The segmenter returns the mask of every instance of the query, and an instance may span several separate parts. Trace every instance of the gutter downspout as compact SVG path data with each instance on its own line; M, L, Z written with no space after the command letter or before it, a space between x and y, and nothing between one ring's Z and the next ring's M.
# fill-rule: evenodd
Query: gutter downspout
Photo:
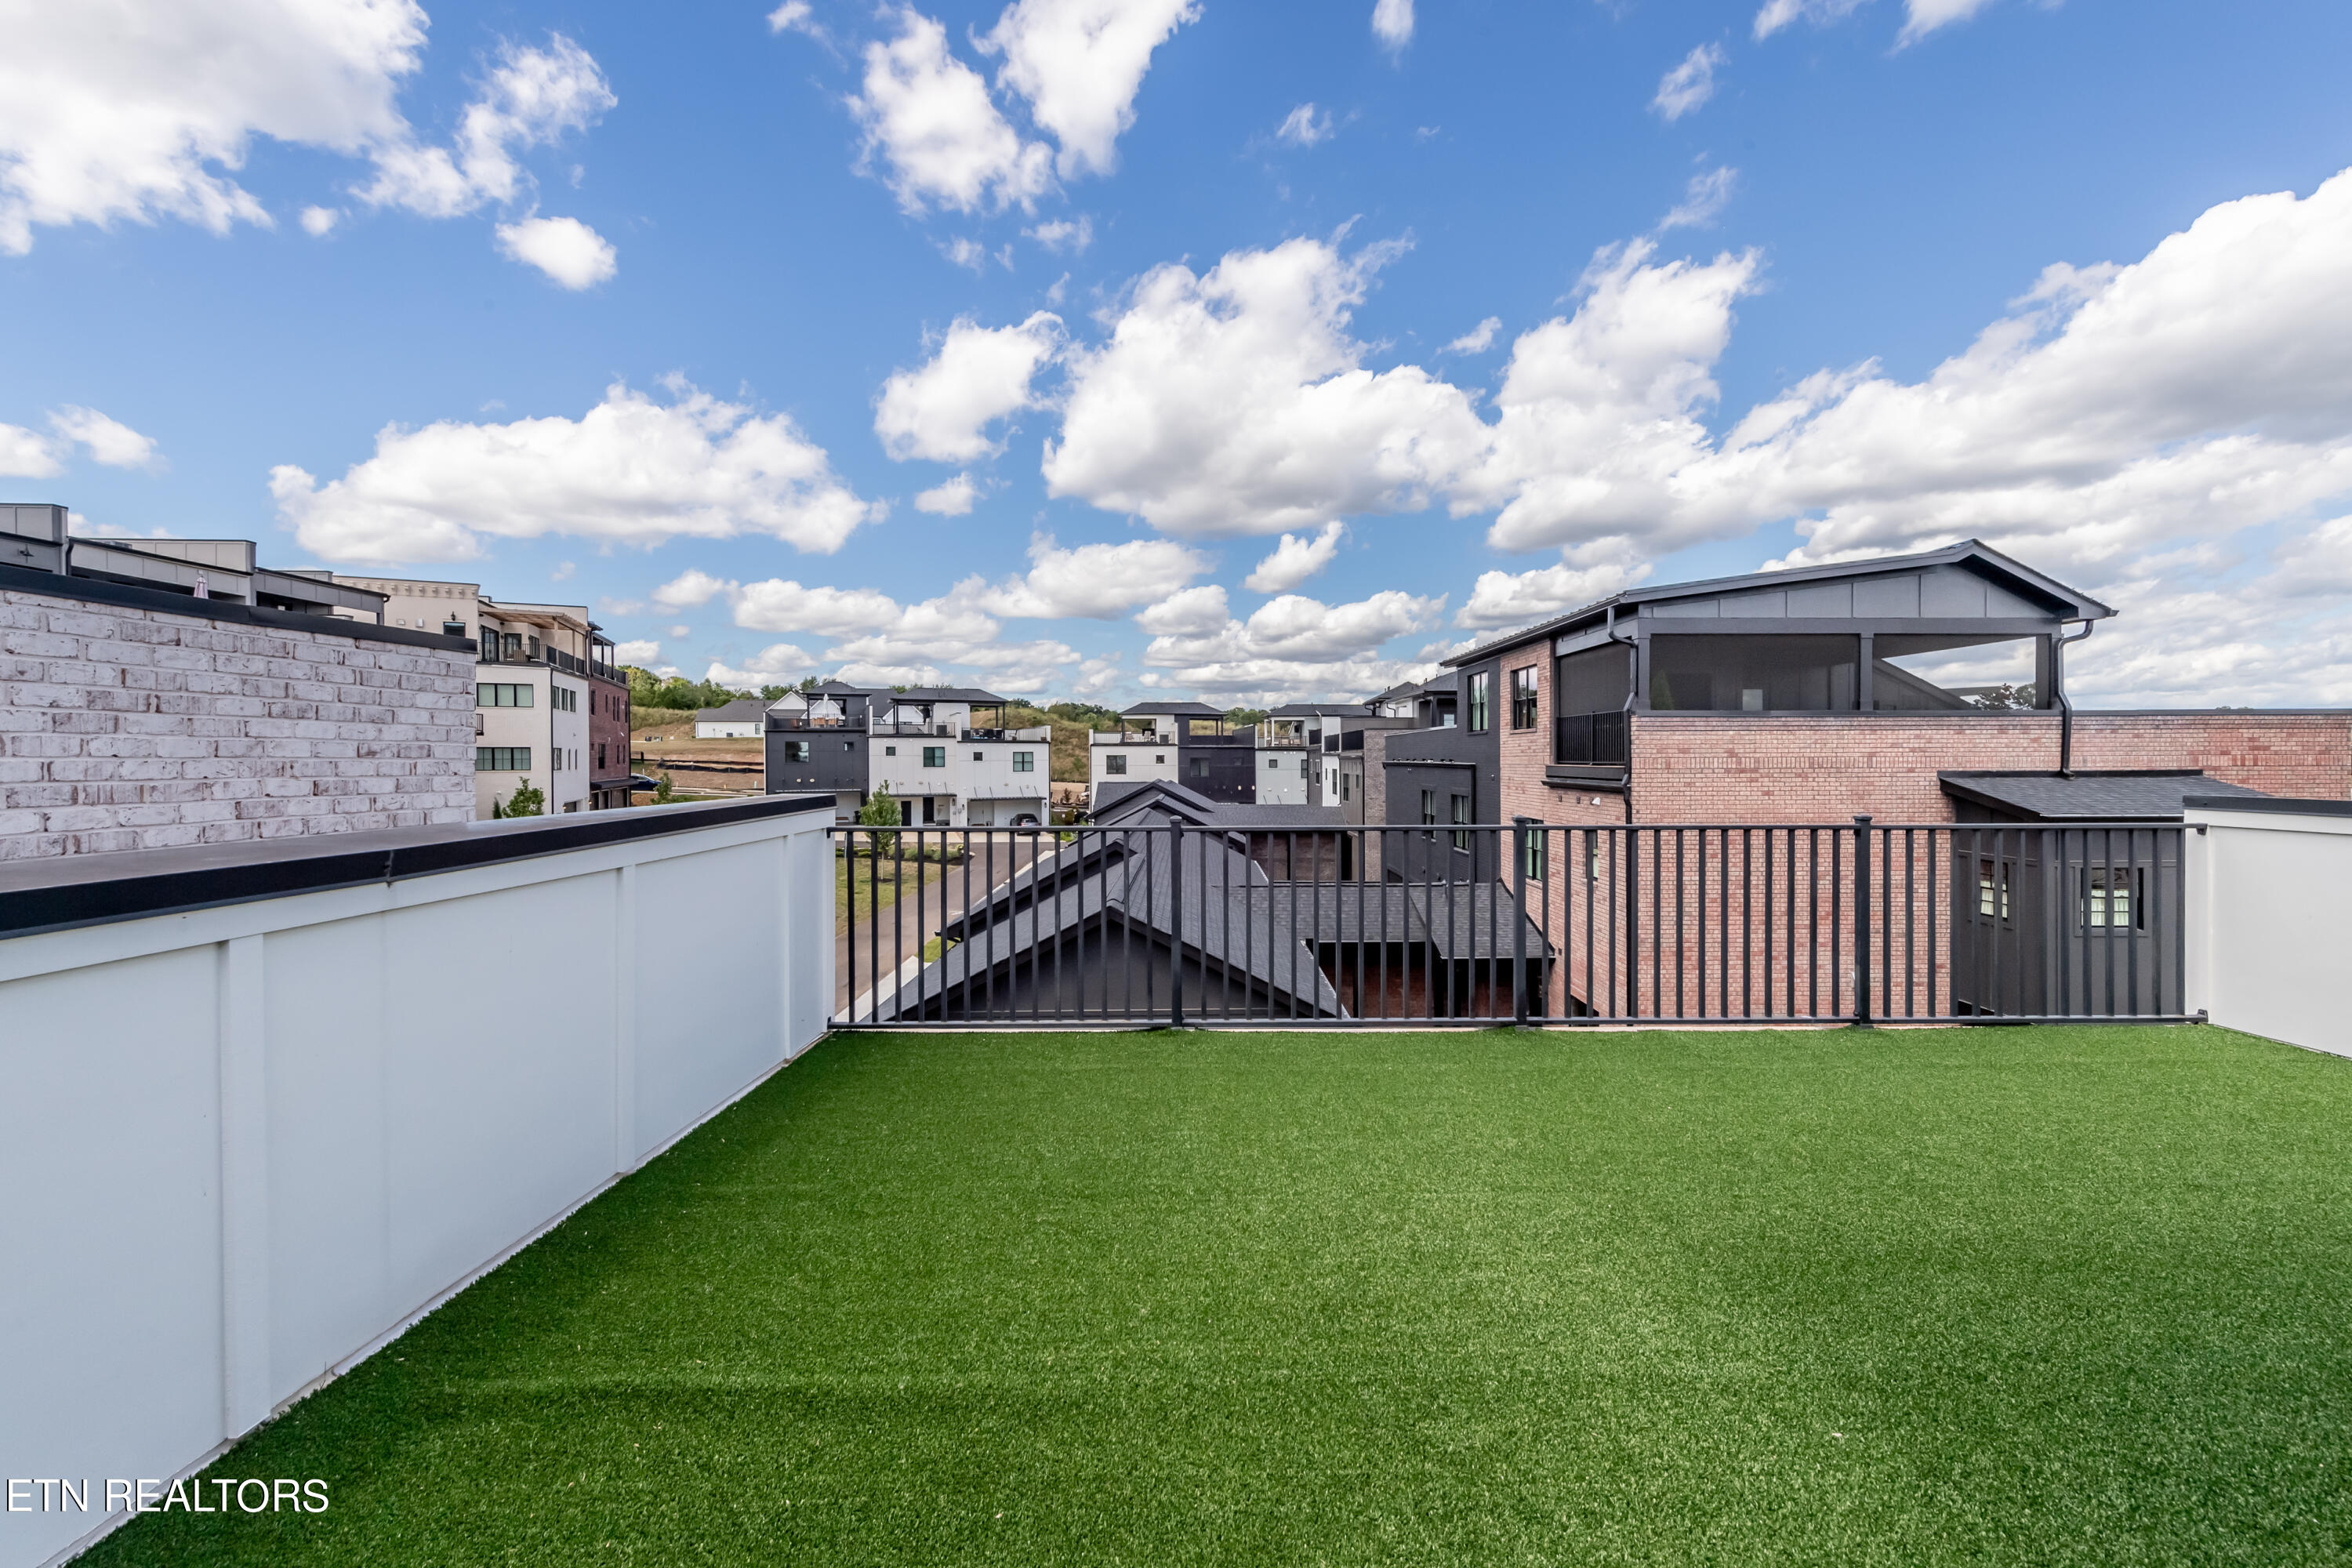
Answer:
M1638 691L1638 640L1618 637L1615 626L1615 605L1607 608L1604 628L1606 638L1609 642L1627 647L1633 655L1628 696L1621 709L1624 721L1627 755L1625 779L1622 793L1624 823L1630 826L1633 821L1632 785L1633 762L1633 709Z
M2071 763L2074 710L2066 692L2063 667L2063 647L2068 644L2087 639L2095 626L2096 622L2085 620L2079 634L2062 636L2053 640L2053 683L2062 719L2059 777L2070 779L2074 776Z

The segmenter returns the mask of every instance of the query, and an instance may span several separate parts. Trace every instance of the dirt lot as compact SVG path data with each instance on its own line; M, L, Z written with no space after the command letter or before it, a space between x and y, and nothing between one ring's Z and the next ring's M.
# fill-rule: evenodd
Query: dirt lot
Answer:
M763 746L757 738L693 740L690 725L652 726L632 733L633 771L656 778L667 772L676 790L707 794L759 793L763 786Z

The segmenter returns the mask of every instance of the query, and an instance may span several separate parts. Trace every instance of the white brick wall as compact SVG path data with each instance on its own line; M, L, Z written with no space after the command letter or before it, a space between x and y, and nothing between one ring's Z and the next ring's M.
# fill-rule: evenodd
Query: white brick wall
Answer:
M364 639L354 622L338 633L297 632L0 589L0 859L467 821L473 816L473 657Z

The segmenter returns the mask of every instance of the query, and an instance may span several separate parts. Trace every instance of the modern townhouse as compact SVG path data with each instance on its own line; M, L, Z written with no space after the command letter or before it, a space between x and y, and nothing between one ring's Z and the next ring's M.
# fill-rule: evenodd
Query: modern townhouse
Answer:
M1008 729L1002 722L1008 700L982 689L948 688L866 689L830 680L809 691L789 693L763 710L766 789L771 793L827 792L835 796L836 821L848 822L876 793L886 792L898 801L902 822L961 827L1043 825L1050 818L1051 726Z
M1116 787L1154 780L1171 780L1209 799L1230 804L1248 804L1256 799L1256 750L1255 731L1233 732L1223 711L1199 701L1146 701L1123 710L1121 730L1094 732L1089 739L1089 801L1099 805L1106 796L1106 784Z
M2352 794L2352 715L2343 710L2078 710L2067 692L2066 666L2113 608L1974 541L1917 554L1632 590L1488 641L1447 660L1461 723L1389 736L1386 771L1392 878L1498 881L1517 876L1504 836L1467 831L1471 825L1525 821L1574 828L1713 824L1714 836L1675 839L1673 867L1640 860L1642 840L1628 833L1551 833L1527 877L1560 887L1570 920L1592 902L1621 915L1687 887L1799 888L1817 916L1853 895L1853 871L1790 836L1740 835L1739 825L2023 823L2179 821L2184 798L2246 793L2341 800ZM1991 954L2015 947L2028 886L2073 887L2068 942L2147 951L2134 970L2157 987L2176 984L2177 949L2140 924L2148 877L2178 880L2178 860L2147 859L2127 830L2115 842L2018 834L1946 834L1937 864L1907 844L1879 871L1914 898L1951 903L1958 946L1925 951L1904 973L1931 984L1948 964L1960 1000L1999 977L1962 973L1961 952ZM1792 905L1757 931L1765 973L1790 963ZM1620 966L1641 962L1631 938Z
M526 784L541 790L549 815L626 806L629 803L628 689L613 658L613 645L582 606L499 602L485 596L474 583L337 575L335 583L383 595L385 617L396 626L433 627L450 637L473 637L478 642L475 809L486 818Z

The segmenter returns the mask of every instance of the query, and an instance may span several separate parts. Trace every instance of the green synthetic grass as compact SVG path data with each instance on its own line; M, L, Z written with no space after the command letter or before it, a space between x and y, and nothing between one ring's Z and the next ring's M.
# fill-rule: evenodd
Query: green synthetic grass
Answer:
M94 1552L100 1563L2343 1563L2352 1544L2352 1064L2204 1027L1743 1034L838 1037L214 1467L214 1475L326 1478L327 1514L142 1518Z

